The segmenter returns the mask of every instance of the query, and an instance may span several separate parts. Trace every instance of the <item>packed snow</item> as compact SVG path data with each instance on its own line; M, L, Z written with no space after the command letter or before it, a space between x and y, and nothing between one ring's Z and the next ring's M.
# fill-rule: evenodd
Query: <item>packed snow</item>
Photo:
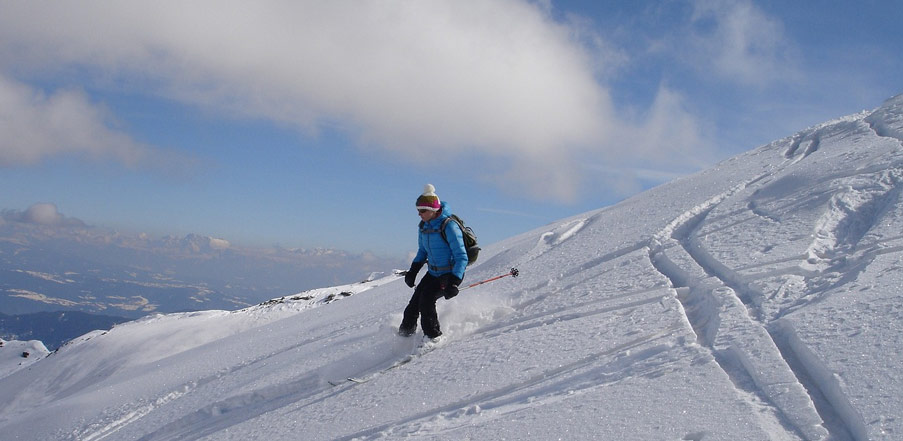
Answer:
M86 335L49 356L0 378L0 431L5 439L114 440L364 440L406 438L429 440L873 440L903 440L903 297L899 294L903 281L903 99L900 95L876 110L830 121L723 162L710 170L653 189L614 206L576 216L495 244L485 244L478 263L468 270L465 282L472 283L519 269L519 277L507 277L462 291L454 300L438 302L445 341L425 349L420 336L405 338L394 334L411 291L396 275L286 297L242 310L157 315Z

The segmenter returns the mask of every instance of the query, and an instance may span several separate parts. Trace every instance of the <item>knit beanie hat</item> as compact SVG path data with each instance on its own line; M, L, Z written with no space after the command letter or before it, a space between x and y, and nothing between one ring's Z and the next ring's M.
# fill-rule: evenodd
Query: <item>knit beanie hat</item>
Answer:
M416 205L418 210L426 209L432 211L439 211L441 208L441 204L439 199L435 192L435 187L431 184L427 184L422 195L417 198Z

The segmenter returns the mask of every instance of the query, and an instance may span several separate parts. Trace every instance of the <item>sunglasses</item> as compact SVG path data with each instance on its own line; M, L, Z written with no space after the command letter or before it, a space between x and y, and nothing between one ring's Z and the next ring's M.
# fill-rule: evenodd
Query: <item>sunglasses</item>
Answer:
M422 209L417 209L418 213L422 214L424 213L431 212L434 210Z

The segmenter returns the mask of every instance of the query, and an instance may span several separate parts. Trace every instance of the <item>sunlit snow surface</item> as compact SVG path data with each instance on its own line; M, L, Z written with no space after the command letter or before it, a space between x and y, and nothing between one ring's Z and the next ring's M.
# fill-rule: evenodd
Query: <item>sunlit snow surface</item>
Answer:
M897 96L878 109L819 125L732 159L702 173L664 185L609 208L586 213L495 244L485 244L479 263L469 269L465 282L474 282L519 269L520 274L463 291L454 300L438 302L445 339L433 350L420 353L421 335L405 339L394 334L411 291L397 276L307 293L235 312L216 311L155 316L84 336L40 361L0 379L0 431L3 439L126 440L359 440L408 438L439 440L896 440L903 439L903 207L900 190L903 177L903 98Z

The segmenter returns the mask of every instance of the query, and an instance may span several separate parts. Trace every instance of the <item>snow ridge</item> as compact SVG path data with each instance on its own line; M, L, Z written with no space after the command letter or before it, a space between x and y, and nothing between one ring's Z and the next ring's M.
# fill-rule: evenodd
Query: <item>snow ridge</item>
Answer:
M878 136L895 139L899 143L903 144L903 95L898 95L885 102L883 106L872 113L865 120Z

